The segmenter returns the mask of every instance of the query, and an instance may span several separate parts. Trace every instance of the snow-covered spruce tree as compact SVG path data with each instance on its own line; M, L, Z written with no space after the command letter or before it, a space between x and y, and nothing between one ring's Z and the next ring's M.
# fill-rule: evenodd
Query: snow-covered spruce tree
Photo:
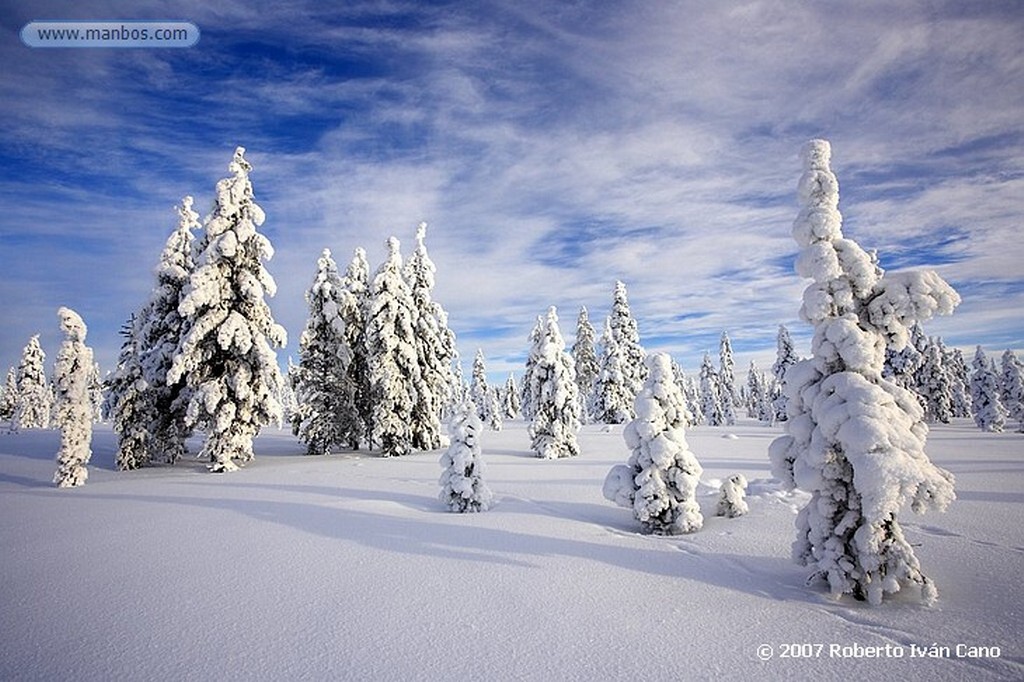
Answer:
M676 383L684 397L688 411L688 415L686 419L686 427L695 426L704 422L704 416L700 391L700 387L696 379L685 374L679 365L673 360L672 367Z
M970 379L966 361L962 351L958 348L946 348L944 362L951 381L953 398L952 403L953 416L957 418L972 417L973 411L969 385Z
M0 420L7 421L12 420L17 403L17 386L15 369L12 367L8 369L4 386L0 392Z
M786 421L786 406L787 400L783 388L785 384L785 375L789 368L799 360L792 339L788 330L784 325L780 325L777 336L777 357L772 366L772 371L779 394L774 403L776 421Z
M411 292L415 311L413 339L420 368L419 381L415 388L416 399L412 415L412 447L430 451L440 448L444 444L440 419L442 412L453 402L452 387L453 362L455 350L455 336L447 324L447 315L440 304L433 300L436 267L430 258L425 245L427 223L420 223L416 232L417 247L406 263L405 277Z
M350 360L348 367L349 380L355 388L355 406L361 422L361 429L351 431L349 447L357 451L363 439L372 440L373 404L366 333L368 316L370 312L370 298L369 265L364 248L356 248L342 281L343 288L350 295L342 297L343 308L338 313L344 324L344 341Z
M470 399L477 408L478 416L491 430L500 431L502 427L502 407L500 403L497 387L488 386L486 375L486 364L482 349L478 349L474 361L472 377L470 388Z
M187 285L195 269L195 238L192 231L200 227L199 216L193 209L193 197L185 196L177 208L178 224L166 241L155 271L156 283L146 307L140 315L137 344L143 378L147 386L147 399L153 407L147 426L149 433L147 446L148 458L173 464L186 454L185 442L194 430L188 423L187 412L192 391L183 379L168 381L168 374L188 326L179 309Z
M515 379L514 374L510 373L502 392L502 407L504 417L508 419L516 419L520 414L520 392Z
M29 428L49 428L51 421L51 412L54 400L53 392L45 373L45 354L39 343L39 335L33 335L23 350L21 360L16 373L17 399L11 425L13 431Z
M1002 432L1005 424L1007 411L1002 402L1000 380L993 361L990 363L980 344L976 350L975 356L972 364L973 370L971 377L971 395L974 419L977 426L984 431L991 432Z
M924 450L928 430L915 395L881 376L887 347L899 348L908 341L911 326L936 314L951 313L960 297L933 272L882 275L875 258L841 233L842 218L838 208L838 183L830 167L830 145L816 139L803 148L804 171L797 190L802 205L792 231L801 250L796 266L798 274L813 280L804 293L800 316L814 326L812 357L793 366L786 374L788 405L787 435L774 440L769 449L773 474L787 486L811 492L811 501L798 513L794 560L812 569L811 578L825 578L834 597L850 594L874 604L910 583L921 587L923 600L930 603L938 596L933 584L922 572L912 547L905 538L897 516L908 507L919 514L930 508L942 510L954 499L953 475L929 462Z
M600 344L598 372L592 383L592 392L589 398L589 413L593 422L607 424L622 424L632 419L636 392L627 374L622 353L609 319L606 321Z
M527 390L532 411L529 432L532 442L532 448L540 458L552 459L579 455L577 435L580 428L578 395L572 358L565 349L565 343L560 331L555 307L551 306L530 352L529 361L532 365Z
M208 434L201 453L210 459L212 472L229 472L253 458L252 441L262 427L280 419L280 406L277 400L281 378L274 348L286 344L286 331L275 322L264 296L276 294L276 284L262 264L274 255L269 240L257 231L266 216L254 199L249 173L253 167L244 159L244 148L238 147L228 169L233 175L218 182L213 210L207 219L195 269L189 277L178 309L186 329L166 377L169 386L183 380L190 391L185 427L203 429Z
M492 500L492 493L484 481L485 469L479 440L482 429L482 425L477 413L477 409L470 400L457 407L448 427L450 444L440 461L443 472L440 479L441 490L440 501L453 512L478 512L488 510Z
M324 248L317 262L317 271L305 297L309 313L299 341L299 364L290 373L297 406L291 418L292 431L307 448L308 455L329 454L332 449L347 446L353 440L353 433L361 433L362 426L355 402L355 386L349 371L351 356L345 341L345 323L339 313L352 302L345 300L352 295L343 288L336 264L329 249Z
M914 324L911 329L909 342L899 349L886 348L886 361L883 366L883 376L900 386L908 389L916 393L918 384L917 375L923 363L924 350L927 344L927 340L919 324Z
M1024 368L1012 350L1008 349L1003 354L1001 360L1002 368L1001 383L1003 404L1007 411L1008 418L1018 422L1018 431L1024 432Z
M608 318L621 360L622 370L626 385L630 392L629 406L631 410L633 399L643 386L647 370L645 361L646 352L641 343L637 322L632 314L628 300L626 286L623 282L617 280L614 290L612 308Z
M714 368L709 354L705 352L700 370L700 383L702 411L705 417L705 423L710 426L720 426L726 424L725 410L719 386L718 375Z
M595 345L595 330L589 319L589 315L586 307L581 307L577 320L576 333L571 352L575 365L576 379L579 392L581 408L581 421L588 423L591 419L589 413L591 392L596 378L600 370Z
M647 360L647 379L636 399L635 409L636 417L624 428L623 435L631 454L626 464L613 467L607 475L603 488L605 498L633 511L644 533L672 535L695 532L703 526L703 518L696 497L696 488L703 469L688 447L685 437L686 406L684 398L673 377L670 358L665 353L654 353Z
M923 403L925 410L925 419L930 423L938 422L948 424L952 418L952 385L943 361L944 359L943 347L940 340L931 339L928 343L922 356L922 362L917 374L917 392Z
M69 308L61 307L57 312L64 338L56 359L54 368L55 404L55 422L61 432L60 449L57 456L58 467L53 481L59 488L76 487L84 484L88 476L87 465L91 456L91 442L94 411L90 394L90 383L94 365L93 352L85 343L87 328L80 316Z
M373 411L373 435L381 444L382 454L386 457L406 455L413 449L413 415L417 402L416 388L422 383L417 350L414 343L416 316L412 294L403 276L402 260L399 240L391 236L387 242L388 256L375 275L372 286L372 295L367 324L367 343Z
M727 332L723 332L720 338L719 359L719 385L723 401L732 407L740 405L735 379L735 362L731 342ZM735 417L733 421L728 423L734 423Z
M150 462L149 446L150 432L149 428L155 416L152 391L144 379L139 349L140 323L139 319L134 313L119 331L124 339L116 368L106 380L107 391L103 409L105 416L112 421L113 430L117 436L118 448L115 457L115 464L118 470L124 471L137 469Z
M716 515L733 518L744 515L749 512L749 507L745 499L747 480L742 474L736 474L727 478L722 484L716 510Z

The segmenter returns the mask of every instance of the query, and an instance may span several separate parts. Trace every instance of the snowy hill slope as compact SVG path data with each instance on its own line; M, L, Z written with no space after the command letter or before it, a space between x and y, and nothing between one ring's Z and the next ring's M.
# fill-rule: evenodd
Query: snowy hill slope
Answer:
M767 444L781 431L753 425L690 429L687 440L705 469L699 493L706 526L697 534L671 538L641 536L629 512L602 499L603 476L628 456L619 428L583 427L580 458L544 462L533 456L524 423L512 422L501 432L483 432L483 450L495 507L481 514L451 515L438 500L439 451L386 460L357 452L310 458L290 434L269 431L255 442L256 460L236 474L212 475L194 460L128 473L113 472L114 436L99 426L87 486L60 491L51 484L59 435L51 430L0 436L0 680L235 679L463 679L578 680L779 679L1022 679L1024 655L1020 624L1024 603L1019 575L1024 561L1024 436L1020 434L982 434L966 422L933 428L927 452L956 475L958 500L946 514L906 515L905 528L941 598L934 608L921 607L909 593L875 608L852 601L833 602L819 589L804 586L806 570L789 562L795 510L807 497L782 493L768 478ZM734 519L714 517L718 482L735 472L750 480L750 514Z

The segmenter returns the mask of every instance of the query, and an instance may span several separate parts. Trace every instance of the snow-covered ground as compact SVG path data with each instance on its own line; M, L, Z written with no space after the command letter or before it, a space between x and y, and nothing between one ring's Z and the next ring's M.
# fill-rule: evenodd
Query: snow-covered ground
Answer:
M52 482L60 434L52 430L0 435L0 680L236 679L551 680L836 679L1024 679L1022 560L1024 556L1024 434L984 434L964 421L934 428L927 444L930 458L956 474L958 500L947 513L902 519L924 569L941 591L938 605L927 609L906 593L876 608L852 601L833 602L821 589L804 586L805 570L789 561L795 511L807 496L783 493L770 480L767 445L781 431L749 423L727 428L698 427L687 432L690 447L705 468L699 493L706 525L695 535L671 538L639 535L631 513L602 499L606 471L629 456L619 427L584 426L580 458L546 461L533 457L522 421L482 435L494 508L481 514L449 514L438 499L439 451L388 460L356 452L310 458L290 434L268 430L255 441L256 460L239 472L214 476L195 460L128 473L113 471L114 437L107 427L98 427L88 483L83 488L58 490ZM734 519L714 517L718 483L733 472L750 479L750 514Z

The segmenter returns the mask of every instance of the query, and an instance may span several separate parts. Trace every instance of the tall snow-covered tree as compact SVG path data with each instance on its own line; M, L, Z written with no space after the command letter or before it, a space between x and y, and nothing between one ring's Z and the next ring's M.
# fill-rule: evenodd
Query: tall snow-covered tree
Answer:
M520 392L515 379L514 374L510 373L502 392L502 406L504 417L508 419L516 419L520 414L521 407L520 402Z
M621 349L614 333L610 319L606 321L600 344L598 372L592 383L592 390L589 400L589 414L594 422L606 424L622 424L633 418L634 401L636 393L627 374Z
M785 383L786 371L799 360L790 333L784 325L780 325L777 336L777 353L776 360L772 366L772 373L778 388L779 394L774 403L776 421L786 421L786 406L787 400L782 389Z
M39 335L33 335L23 350L22 355L16 374L17 399L11 423L12 431L29 428L49 428L51 421L51 412L54 400L53 392L45 373L45 354L39 343Z
M740 405L735 379L735 363L731 341L727 332L723 332L720 338L719 357L719 386L722 396L723 404L728 403L728 407L734 407Z
M484 480L486 474L479 441L482 429L482 425L474 405L468 401L456 408L455 414L449 423L450 445L439 461L443 470L440 480L441 489L440 500L450 511L463 513L486 511L492 502L492 494Z
M885 595L912 584L920 587L923 600L930 603L938 596L933 584L922 572L912 546L904 536L898 517L908 507L916 512L945 508L955 498L952 474L930 463L924 449L928 429L923 420L923 411L913 393L882 377L886 346L898 350L909 341L911 326L936 314L951 313L960 297L932 271L884 275L875 258L842 234L842 217L838 209L838 182L830 167L830 144L816 139L803 148L804 172L797 188L802 207L793 226L793 236L801 248L796 267L799 275L813 280L804 293L800 316L814 327L812 357L793 366L786 374L786 392L789 399L786 433L770 445L773 474L789 487L798 487L812 494L810 502L798 513L793 558L812 569L812 577L825 579L833 596L849 594L879 605Z
M486 371L486 363L482 349L478 349L474 361L470 391L470 399L476 407L479 418L492 430L500 431L502 427L502 410L497 389L488 385Z
M355 388L355 403L362 425L360 429L351 431L349 446L354 450L358 449L362 440L372 438L373 415L373 400L370 379L370 364L367 343L367 324L371 301L369 266L364 248L356 248L342 281L342 286L349 295L342 297L343 306L339 314L344 324L344 341L350 360L348 367L349 380Z
M455 336L448 326L446 313L438 302L433 301L436 267L430 258L425 245L427 223L420 223L416 232L417 247L406 263L405 274L411 293L416 315L414 321L414 343L420 368L419 380L415 388L416 397L412 417L412 446L417 449L432 450L442 447L443 442L440 418L444 410L453 402L452 387L453 362L455 351Z
M952 418L952 410L953 392L949 374L944 364L944 350L941 340L929 340L922 355L922 361L917 373L917 383L916 390L925 409L925 420L931 423L938 422L948 424Z
M286 330L275 322L265 296L276 294L276 283L262 263L274 255L270 241L256 229L266 220L263 210L255 201L249 175L252 167L244 157L244 148L238 147L228 170L233 175L218 182L214 207L205 224L196 267L185 286L178 309L186 329L167 374L168 386L183 380L190 392L185 426L206 430L207 436L201 453L211 461L211 472L229 472L253 458L252 441L263 427L280 419L280 406L277 400L281 378L274 348L286 345Z
M373 279L371 304L367 321L367 343L373 411L373 435L381 444L382 454L386 457L406 455L412 451L414 442L413 421L417 403L416 392L422 381L418 355L414 340L416 321L415 304L409 286L404 278L399 239L392 237L387 241L388 255Z
M527 356L521 390L521 411L524 418L528 421L533 419L535 407L532 403L533 396L532 391L536 360L531 350L540 344L544 326L544 320L543 316L538 316L528 338L530 345L531 351Z
M1024 368L1012 350L1008 349L1003 354L1001 360L1001 377L1002 399L1008 418L1014 420L1018 423L1018 431L1024 432Z
M5 383L0 394L0 420L6 421L12 419L17 403L17 392L16 371L12 366L7 373Z
M121 334L124 339L116 368L105 381L107 391L103 408L104 415L112 421L113 430L117 436L118 444L115 460L116 469L123 471L140 468L150 461L149 443L150 439L150 426L156 416L150 388L144 379L139 348L140 320L133 314L122 327Z
M645 362L646 352L641 343L637 322L632 314L627 295L626 284L617 280L614 290L612 308L608 318L610 323L611 331L616 343L621 360L622 372L630 395L628 403L632 412L633 399L643 386L647 370Z
M590 397L594 382L600 370L595 345L595 330L589 319L589 315L586 307L581 307L577 320L576 333L571 352L575 365L576 379L579 390L581 409L581 421L590 421L589 409L591 401Z
M533 449L540 458L549 459L575 456L579 454L577 435L580 428L577 389L572 358L565 349L565 343L560 331L555 307L550 307L530 352L531 371L527 388L532 414L529 429Z
M57 313L64 338L56 359L54 368L55 404L55 422L61 433L60 448L57 457L58 467L53 482L59 487L76 487L84 484L88 476L87 465L91 456L92 425L94 412L90 391L94 365L93 352L85 343L87 328L80 316L69 308L61 307Z
M696 496L696 489L703 469L688 447L685 437L686 409L685 400L674 379L670 359L665 353L655 353L647 359L648 372L644 387L636 398L635 417L624 429L623 435L631 453L626 465L617 465L608 472L603 488L605 498L633 511L644 532L662 535L674 535L698 531L703 526L703 518Z
M959 418L972 417L973 409L970 394L970 378L963 352L958 348L947 348L944 363L948 371L952 386L952 408L953 416Z
M973 370L971 377L971 395L974 419L977 426L984 431L993 432L1002 432L1008 412L1002 402L1000 380L993 361L990 363L980 344L976 350L975 356L972 364Z
M356 406L356 387L349 370L351 355L345 340L346 328L340 312L353 304L348 299L353 295L343 288L336 264L329 249L324 249L317 261L317 271L305 297L309 313L299 343L299 365L293 368L290 378L296 398L296 408L291 419L292 431L307 448L307 455L329 454L332 449L349 445L362 431L362 422Z
M723 397L719 387L719 380L718 375L712 364L710 355L705 352L700 370L700 380L701 404L706 424L710 426L719 426L727 424Z

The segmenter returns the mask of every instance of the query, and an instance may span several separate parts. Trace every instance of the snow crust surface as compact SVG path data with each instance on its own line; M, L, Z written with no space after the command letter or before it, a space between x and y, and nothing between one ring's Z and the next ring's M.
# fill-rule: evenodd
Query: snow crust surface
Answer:
M782 431L742 419L728 431L704 426L687 429L687 440L705 468L696 493L706 521L692 536L643 536L630 512L602 499L604 474L630 454L620 430L585 425L579 435L580 457L554 460L536 458L524 421L507 421L502 432L482 431L480 443L494 497L490 510L476 514L450 514L438 498L438 450L385 459L365 452L309 457L291 434L267 428L254 442L257 458L231 475L214 475L193 458L131 472L114 471L115 438L107 425L96 428L87 486L59 490L50 482L60 434L55 430L26 430L0 438L0 680L246 679L432 680L777 679L1011 680L1024 677L1020 619L1024 606L1019 576L1024 554L1024 532L1019 521L1024 499L1024 434L980 432L968 419L934 427L928 437L931 460L957 475L957 500L947 512L908 517L902 528L942 591L935 607L922 607L912 595L897 594L877 608L804 586L807 569L790 562L794 518L809 497L769 479L768 443ZM714 516L722 482L737 472L747 478L748 513L738 519ZM956 645L1000 647L1000 658L958 658ZM781 657L792 644L824 645L817 657ZM950 657L911 657L911 648L949 647ZM903 649L903 658L855 655L886 646ZM771 659L757 657L762 646L771 647Z

